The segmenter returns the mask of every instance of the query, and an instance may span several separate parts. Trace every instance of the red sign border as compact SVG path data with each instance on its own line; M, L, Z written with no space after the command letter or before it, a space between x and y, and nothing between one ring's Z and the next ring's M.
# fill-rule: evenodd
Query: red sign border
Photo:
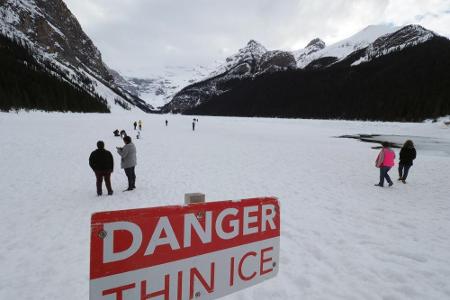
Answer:
M236 200L231 200L201 203L186 205L178 205L144 208L110 211L94 213L91 218L91 249L90 272L90 280L95 279L157 265L226 249L275 237L280 236L280 219L279 202L276 197L260 197L255 198ZM175 259L169 256L161 257L156 260L153 259L143 265L130 262L131 258L120 262L105 264L101 263L103 247L102 238L103 224L111 222L131 220L148 215L152 215L160 217L166 216L170 217L211 210L222 210L228 208L240 208L259 205L274 204L276 213L275 218L276 230L244 236L241 231L237 238L225 241L222 245L205 245L201 248L195 247L195 253L191 253L193 249L186 249L174 250L182 253Z

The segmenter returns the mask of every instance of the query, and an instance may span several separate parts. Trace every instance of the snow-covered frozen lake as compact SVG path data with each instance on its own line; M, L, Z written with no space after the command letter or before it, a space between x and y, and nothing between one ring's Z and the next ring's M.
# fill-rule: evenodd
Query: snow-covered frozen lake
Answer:
M280 273L275 279L230 296L225 299L450 299L450 157L444 152L418 148L418 156L406 184L397 183L391 188L377 188L378 171L373 164L378 150L370 149L372 145L355 140L333 138L340 135L365 133L429 137L449 141L450 131L439 124L428 124L201 117L194 133L191 129L192 117L136 114L90 115L51 113L10 114L0 113L0 170L0 299L88 299L90 217L92 212L183 203L184 192L204 192L208 201L246 198L258 196L278 196L281 204L282 231ZM125 194L120 191L126 187L126 176L118 167L120 159L114 149L123 143L111 133L116 128L132 132L132 121L140 119L144 122L142 139L135 141L138 151L137 190ZM94 176L88 165L88 157L100 138L115 157L116 167L112 177L114 196L96 197ZM391 177L397 178L396 170L391 170ZM164 126L164 119L169 119L169 127Z

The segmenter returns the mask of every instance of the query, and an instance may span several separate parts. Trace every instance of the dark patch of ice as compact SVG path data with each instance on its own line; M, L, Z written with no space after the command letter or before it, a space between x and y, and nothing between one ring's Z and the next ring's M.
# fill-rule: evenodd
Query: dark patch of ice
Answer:
M380 144L371 148L376 149L381 148L381 143L386 142L390 144L394 148L401 148L404 142L409 139L413 141L417 150L422 150L440 152L450 156L450 139L418 136L396 135L367 134L358 134L354 135L342 135L337 138L347 138L356 139L364 142Z

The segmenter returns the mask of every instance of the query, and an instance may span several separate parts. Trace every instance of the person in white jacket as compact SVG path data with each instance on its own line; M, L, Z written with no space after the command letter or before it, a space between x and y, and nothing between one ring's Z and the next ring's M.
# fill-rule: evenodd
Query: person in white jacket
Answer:
M135 167L137 163L136 156L136 148L132 141L130 136L125 136L123 139L125 146L123 147L117 147L117 151L121 158L121 168L124 169L126 175L128 179L128 187L125 191L130 191L136 188L135 184L136 178L135 171Z

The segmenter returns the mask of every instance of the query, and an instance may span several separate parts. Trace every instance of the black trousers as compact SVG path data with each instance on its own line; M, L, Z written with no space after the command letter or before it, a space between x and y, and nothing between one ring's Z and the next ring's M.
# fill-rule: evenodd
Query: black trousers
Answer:
M104 178L106 186L108 193L108 194L112 194L111 179L110 181L112 171L108 170L104 171L95 171L96 179L97 194L100 195L102 195L102 184Z
M401 179L406 180L407 176L408 176L409 170L411 167L411 165L407 165L400 163L399 164L399 169L398 167L399 176Z
M129 168L125 168L124 170L126 175L128 179L128 188L130 189L135 188L135 182L136 178L135 171L135 167L131 167Z

